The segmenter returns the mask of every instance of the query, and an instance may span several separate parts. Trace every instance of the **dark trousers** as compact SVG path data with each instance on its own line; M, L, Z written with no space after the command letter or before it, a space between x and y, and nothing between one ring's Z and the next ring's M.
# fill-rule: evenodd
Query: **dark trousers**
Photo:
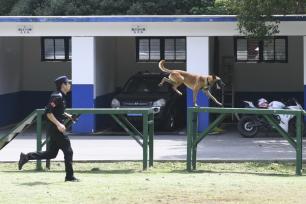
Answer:
M47 130L46 134L49 139L48 147L46 151L40 152L31 152L27 154L28 159L31 160L35 160L52 159L56 157L58 153L59 149L61 149L62 150L64 154L65 164L66 178L70 178L73 177L73 169L72 165L73 155L73 149L72 151L70 140L68 136L63 134L64 133L59 132L56 126L47 122Z

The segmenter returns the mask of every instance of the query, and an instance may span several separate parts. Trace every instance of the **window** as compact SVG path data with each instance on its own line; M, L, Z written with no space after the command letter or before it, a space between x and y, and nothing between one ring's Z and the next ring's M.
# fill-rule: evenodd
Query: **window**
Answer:
M183 37L165 37L161 38L151 37L146 37L142 38L137 38L136 44L137 60L138 61L158 61L162 59L164 59L170 61L185 61L186 59L186 39Z
M71 59L71 38L69 37L43 37L41 41L41 55L42 61L70 61Z
M164 40L165 44L164 53L164 59L167 60L185 60L186 58L186 47L185 38L165 38Z
M238 37L240 38L235 38L235 49L236 61L241 62L281 62L286 63L288 59L287 48L288 50L287 41L287 37L274 37L260 41L260 40L242 38Z

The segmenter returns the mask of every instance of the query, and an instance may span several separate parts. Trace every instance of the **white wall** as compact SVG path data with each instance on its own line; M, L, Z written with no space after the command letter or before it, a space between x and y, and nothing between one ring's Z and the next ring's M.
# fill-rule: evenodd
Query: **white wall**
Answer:
M21 75L21 69L22 43L22 39L20 38L8 37L3 37L1 38L0 39L0 95L3 94L9 93L16 92L20 91L21 87L22 80Z
M5 16L1 17L0 28L0 36L87 36L148 36L230 36L239 35L239 32L235 16L218 16L196 15L175 16L171 15L158 16L153 16L62 16L34 17L30 16L26 17L18 17L14 16L10 17ZM295 16L290 17L286 16L287 20L281 22L279 26L280 31L279 35L306 35L306 23L301 15L296 18ZM300 21L295 20L300 19Z
M168 36L212 36L219 35L217 36L235 35L239 34L237 28L237 22L223 22L225 21L214 22L211 17L202 16L198 16L195 18L204 18L205 22L200 22L196 20L193 22L189 22L192 16L185 16L184 19L188 22L183 22L181 17L165 16L162 18L170 18L170 22L166 22L162 20L154 22L148 22L148 21L160 18L160 16L152 16L141 22L141 16L134 16L135 22L132 22L128 19L119 23L116 19L119 18L132 18L127 16L107 16L91 17L87 16L79 17L57 17L59 20L65 18L71 18L73 22L48 22L45 20L55 18L50 16L41 18L37 17L20 17L23 18L30 18L34 21L41 21L39 22L23 22L17 19L16 22L10 22L0 21L0 36L82 36L86 37L91 36ZM144 32L134 32L134 28L144 28ZM90 20L98 19L103 20L100 22L91 22ZM22 29L26 32L21 32L20 29ZM301 32L305 32L305 28ZM285 26L286 29L289 26Z
M234 77L235 91L245 92L249 91L254 92L303 92L303 41L302 37L292 37L288 37L288 63L234 63L234 71L235 75ZM229 56L234 57L234 41L233 37L219 37L220 65L220 69L222 69L222 61L221 61L224 56Z
M41 61L41 37L24 37L23 40L23 66L22 70L23 70L22 76L23 80L22 86L22 90L33 91L50 91L54 90L54 84L53 82L55 78L61 75L66 75L71 78L71 62L45 62Z
M94 84L95 64L95 38L93 37L72 37L72 63L73 71L72 78L73 84Z
M188 72L200 75L205 75L209 74L209 65L210 65L209 61L210 57L209 50L209 37L188 37L186 38L187 50L187 70Z
M116 48L117 42L115 37L97 37L96 40L96 66L95 76L96 92L96 96L100 96L106 94L114 92L116 86L115 82L116 72L115 74L117 61L116 58Z

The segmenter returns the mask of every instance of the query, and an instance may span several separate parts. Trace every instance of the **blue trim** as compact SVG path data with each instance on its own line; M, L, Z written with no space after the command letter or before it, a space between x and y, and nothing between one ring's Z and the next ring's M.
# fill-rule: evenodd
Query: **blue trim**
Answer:
M48 22L236 22L237 18L236 17L228 16L210 16L188 17L157 17L159 16L151 17L119 17L121 16L116 17L112 16L113 17L105 16L102 16L98 17L35 17L0 17L0 22L43 22L41 23Z
M302 15L299 16L300 15L295 16L278 16L275 18L281 21L306 21L306 16Z
M12 93L1 95L0 96L0 126L3 126L18 122L19 121L22 119L22 114L21 116L22 110L22 106L23 104L21 100L20 92L15 92L17 93Z
M49 100L51 95L52 91L23 91L19 93L21 98L22 104L22 112L23 118L27 116L29 114L36 109L40 109L45 107Z
M44 108L45 106L48 102L51 92L52 91L22 91L18 92L1 95L0 96L0 126L3 126L19 122L20 121L29 114L36 109L40 108ZM70 100L69 95L67 99L68 104Z
M21 100L23 103L23 118L27 116L29 114L34 110L36 109L40 109L45 108L45 107L48 102L53 91L23 91L19 93L21 94ZM65 97L66 102L66 106L67 108L71 108L71 93L68 93Z
M75 108L94 108L94 86L91 84L73 84L72 87L72 107ZM95 124L94 115L89 114L87 115L82 115L78 121L74 126L73 124L72 131L75 133L90 133L94 131L95 129Z
M198 131L202 131L204 130L208 127L209 123L209 114L207 113L199 113L198 122ZM203 107L209 107L209 103L208 98L202 91L200 91L197 98L197 102L198 106ZM193 94L191 89L187 88L187 107L193 107Z
M42 23L49 22L237 22L237 17L235 16L180 16L164 16L162 17L157 15L155 16L99 16L87 17L89 16L74 17L68 16L70 17L61 16L63 17L51 17L53 16L47 17L0 17L0 22L38 22ZM296 15L294 16L276 16L275 18L281 21L306 21L306 16L302 15Z

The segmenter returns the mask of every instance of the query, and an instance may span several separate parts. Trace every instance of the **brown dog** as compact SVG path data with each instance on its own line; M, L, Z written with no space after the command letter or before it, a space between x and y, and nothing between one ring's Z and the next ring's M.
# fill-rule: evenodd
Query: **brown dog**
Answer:
M183 84L190 88L193 92L193 102L194 106L197 106L197 103L196 103L198 92L202 89L206 95L207 96L220 106L224 105L218 101L210 92L210 89L215 83L218 89L225 85L221 79L215 75L201 75L203 76L188 73L188 72L180 70L170 70L164 67L165 60L161 60L159 63L159 67L162 71L170 74L167 79L165 76L160 83L159 86L162 86L164 82L167 82L171 84L174 91L181 95L183 94L176 88Z

